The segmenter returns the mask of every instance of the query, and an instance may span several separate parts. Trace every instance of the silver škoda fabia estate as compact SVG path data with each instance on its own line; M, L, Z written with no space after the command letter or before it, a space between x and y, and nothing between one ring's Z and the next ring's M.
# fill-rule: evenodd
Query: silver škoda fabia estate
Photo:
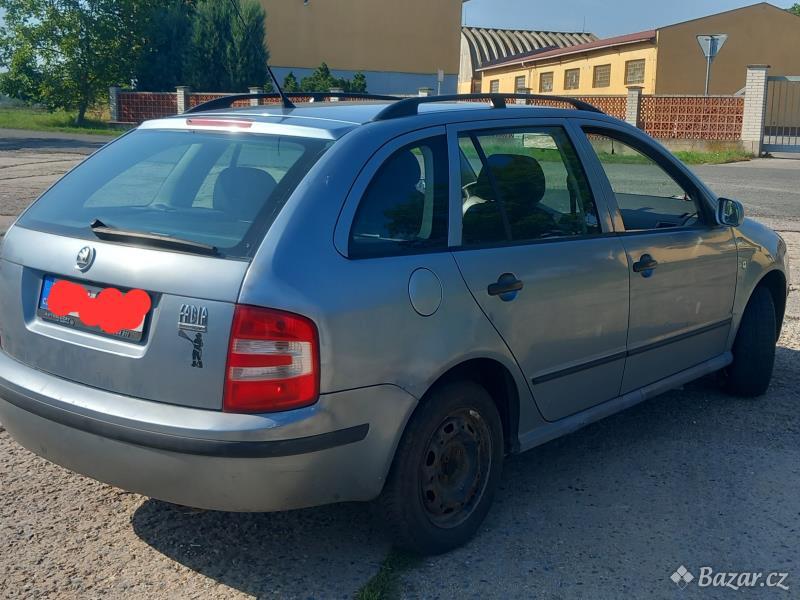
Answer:
M725 391L742 396L763 395L769 384L788 291L787 245L776 233L744 217L741 203L718 197L660 145L642 132L573 99L569 108L538 107L488 96L478 103L455 97L325 102L232 108L229 98L184 115L147 122L96 153L53 186L8 231L0 252L0 422L21 445L57 464L121 488L174 503L224 511L278 511L344 501L378 501L397 545L422 553L444 552L468 541L486 516L499 482L504 456L526 450L706 374L717 373Z

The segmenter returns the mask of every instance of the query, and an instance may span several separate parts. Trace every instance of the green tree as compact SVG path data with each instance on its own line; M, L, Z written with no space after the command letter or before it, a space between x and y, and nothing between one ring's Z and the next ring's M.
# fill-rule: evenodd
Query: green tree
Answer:
M300 87L297 79L293 72L289 72L285 78L283 84L283 91L287 93L291 93L300 91Z
M358 72L354 74L350 91L357 93L367 93L367 83L366 76L362 72Z
M310 76L303 78L300 85L301 91L306 92L325 92L329 91L331 87L337 87L336 81L333 77L327 64L323 62Z
M109 86L130 80L133 75L136 57L143 44L142 30L154 0L0 0L0 8L5 9L5 21L0 33L0 65L8 69L1 78L3 91L13 97L32 99L49 107L77 110L76 124L83 125L87 109L107 94Z
M149 14L145 24L144 35L145 44L135 66L136 89L146 91L171 91L186 82L184 75L185 49L189 42L192 29L193 6L189 0L165 0L163 4L154 8Z
M788 9L788 11L798 16L800 16L800 3L795 3L793 6Z
M6 64L9 71L0 74L0 94L5 94L26 102L35 102L39 100L39 91L42 81L42 76L36 64L35 55L30 47L21 48L12 55Z
M198 2L192 25L191 38L185 64L185 77L189 85L198 90L209 91L245 91L249 85L257 85L267 80L266 66L268 57L265 41L265 14L258 0L236 0L236 6L230 0L204 0Z
M241 20L238 14L232 25L232 29L230 54L232 91L246 90L250 86L259 84L269 78L266 67L269 57L266 45L265 14L263 7L257 0L240 1L240 10Z
M310 76L303 79L300 85L300 90L304 92L328 92L332 88L342 88L345 92L364 93L367 91L366 77L360 72L354 74L353 80L349 80L345 78L337 78L331 72L327 64L323 62Z
M199 3L192 24L190 43L187 49L184 73L188 84L195 89L209 92L216 91L231 91L231 75L229 61L229 51L232 43L231 34L232 23L235 15L228 0L206 0Z

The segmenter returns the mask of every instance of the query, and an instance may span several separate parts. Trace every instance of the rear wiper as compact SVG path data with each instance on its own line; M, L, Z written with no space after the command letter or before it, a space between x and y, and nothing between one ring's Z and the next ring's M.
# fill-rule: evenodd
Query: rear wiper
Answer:
M124 230L109 226L97 219L89 225L93 232L98 238L129 243L139 245L173 249L214 256L219 254L218 247L193 241L150 233Z

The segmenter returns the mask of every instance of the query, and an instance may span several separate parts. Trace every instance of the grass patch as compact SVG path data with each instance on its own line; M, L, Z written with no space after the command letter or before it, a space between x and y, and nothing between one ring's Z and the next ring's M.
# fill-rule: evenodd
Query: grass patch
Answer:
M694 165L703 164L723 164L744 161L748 161L754 158L752 154L739 150L722 150L713 152L681 151L674 152L675 156L685 163Z
M0 107L0 128L87 134L116 136L125 132L121 129L110 125L102 120L100 112L88 115L85 125L80 127L75 126L75 112L59 111L50 112L45 110L30 108L10 108Z
M355 600L390 600L399 596L399 580L402 574L420 564L422 559L415 555L392 549L384 560L377 574L371 579L364 586L355 596Z
M564 160L558 150L544 148L526 147L519 141L511 139L506 144L488 143L483 146L485 154L489 156L496 154L518 154L532 157L541 163L551 162L562 163ZM721 149L707 152L693 151L677 151L672 153L685 164L693 165L708 164L721 164L751 160L753 155L744 151L732 149ZM650 159L640 154L627 150L612 152L596 148L597 156L603 164L621 164L642 165L653 164ZM461 147L464 154L473 165L480 165L480 160L474 146L462 143Z

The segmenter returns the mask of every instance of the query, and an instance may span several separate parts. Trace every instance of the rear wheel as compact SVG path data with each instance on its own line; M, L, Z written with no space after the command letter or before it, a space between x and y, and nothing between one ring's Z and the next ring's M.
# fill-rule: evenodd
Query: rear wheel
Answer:
M734 361L724 372L724 390L732 395L744 397L753 397L763 395L769 386L773 371L777 339L777 327L775 306L770 292L765 287L759 287L754 291L745 310L733 348Z
M501 420L492 398L484 388L474 382L458 382L445 385L432 393L413 415L400 442L381 500L388 527L397 547L423 554L437 554L451 550L467 542L475 533L487 514L500 479L503 457L503 436Z

